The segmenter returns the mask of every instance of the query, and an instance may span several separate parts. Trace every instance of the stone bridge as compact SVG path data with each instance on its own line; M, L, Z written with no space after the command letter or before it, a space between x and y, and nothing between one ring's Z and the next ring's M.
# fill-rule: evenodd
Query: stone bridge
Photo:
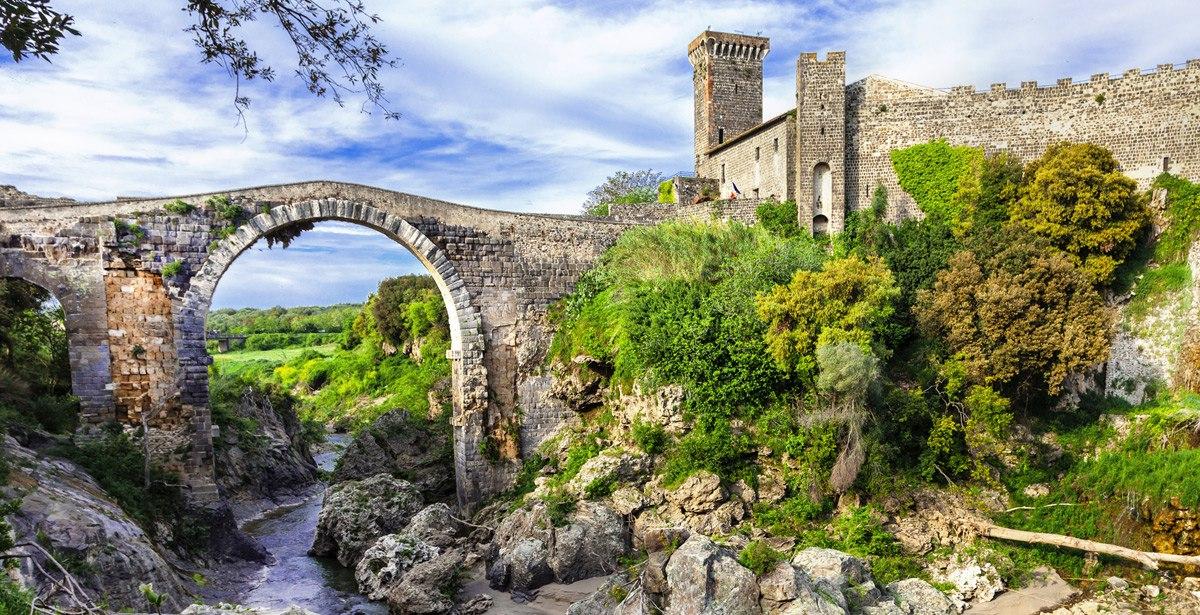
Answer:
M570 411L546 394L550 377L542 371L550 333L546 308L572 289L577 279L629 225L588 218L493 211L354 184L321 181L173 197L82 204L55 200L0 208L0 276L21 278L50 290L65 308L73 389L81 401L81 438L113 423L146 430L153 456L183 476L194 498L202 501L216 497L207 368L212 361L205 348L205 321L217 283L233 261L259 239L298 231L317 221L340 220L373 228L408 248L432 274L449 309L456 475L460 505L468 506L507 488L524 451L531 451Z

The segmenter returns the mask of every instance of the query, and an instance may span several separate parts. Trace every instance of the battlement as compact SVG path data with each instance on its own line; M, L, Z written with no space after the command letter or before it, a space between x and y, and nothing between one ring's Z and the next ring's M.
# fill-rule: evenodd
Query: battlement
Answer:
M1040 86L1037 81L1022 81L1019 88L1009 88L1006 82L992 83L987 92L979 92L974 85L963 85L951 87L943 90L953 97L967 97L974 96L982 98L1027 94L1032 94L1048 96L1078 94L1082 92L1095 92L1098 88L1154 86L1165 80L1200 72L1200 59L1193 59L1181 64L1158 64L1155 69L1143 71L1139 68L1129 68L1116 77L1108 72L1091 74L1087 81L1076 81L1071 77L1058 78L1053 85Z
M688 46L688 54L692 64L696 65L702 56L718 59L726 59L762 61L770 51L770 43L768 38L741 34L712 31L705 31L696 37Z
M845 65L846 51L831 51L826 53L826 60L820 60L817 53L813 52L809 52L801 53L797 61L798 66L801 65L824 64L829 63Z

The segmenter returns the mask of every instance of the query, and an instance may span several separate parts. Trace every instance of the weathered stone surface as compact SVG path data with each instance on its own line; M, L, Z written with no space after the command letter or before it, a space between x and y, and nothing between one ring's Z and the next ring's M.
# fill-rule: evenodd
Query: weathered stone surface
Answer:
M333 481L360 480L383 472L413 483L420 490L426 501L440 501L453 499L454 489L450 434L435 429L425 420L412 416L405 410L393 410L383 415L356 436L339 460L333 475Z
M793 565L803 570L810 578L826 580L841 593L852 585L857 585L870 579L865 563L861 560L843 552L831 549L815 547L810 547L796 554L791 561Z
M463 563L463 554L457 550L448 550L432 558L415 565L403 576L403 580L388 591L387 600L391 613L399 615L439 615L449 613L455 608L452 590L456 589L458 584L458 575Z
M685 512L697 514L709 513L716 509L726 498L719 477L711 472L701 471L687 478L675 489L667 493L667 500L676 505Z
M491 586L498 589L509 588L528 590L553 581L566 583L611 573L616 567L617 559L629 551L629 534L623 519L610 508L598 502L579 502L562 527L555 527L546 513L544 505L538 502L514 511L497 526L488 560L488 579Z
M705 536L693 535L672 554L666 565L666 576L669 590L667 614L684 615L738 613L752 614L761 612L758 602L759 590L754 574L737 562L735 554L717 545Z
M382 474L360 481L347 481L328 487L318 521L315 539L310 552L317 556L335 556L343 566L354 567L364 552L382 536L399 532L405 527L412 516L423 508L423 500L416 487L410 483Z
M392 585L401 580L406 572L416 564L432 558L439 553L439 549L407 534L389 534L380 538L364 552L355 569L355 577L360 592L375 600L383 600Z
M239 518L251 517L269 507L310 492L317 481L317 468L308 446L303 437L300 423L292 407L275 407L268 396L248 388L234 409L236 417L253 420L257 426L255 443L240 442L237 430L224 428L215 446L217 484L236 509Z
M3 499L20 498L20 509L8 517L16 543L48 542L47 547L62 557L70 557L82 563L76 576L95 602L105 598L113 608L150 609L137 588L140 583L152 583L158 592L167 594L170 608L186 603L185 581L170 563L170 554L159 551L154 542L101 488L83 469L65 460L42 457L16 443L11 437L2 436L0 442L11 473L7 485L0 488ZM34 583L41 579L32 566L33 560L49 570L54 567L37 549L21 547L13 551L30 555L31 559L16 559L20 576Z
M892 583L887 586L887 592L904 611L911 615L956 615L962 611L946 596L927 582L919 579L906 579Z
M418 539L427 544L443 549L454 545L461 529L460 523L454 518L449 506L445 503L439 502L425 508L413 516L405 528L403 533Z

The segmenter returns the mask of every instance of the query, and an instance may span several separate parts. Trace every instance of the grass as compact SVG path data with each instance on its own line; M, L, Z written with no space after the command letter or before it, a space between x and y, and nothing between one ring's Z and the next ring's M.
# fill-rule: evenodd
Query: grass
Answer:
M285 363L297 357L309 349L326 356L332 355L337 348L336 344L326 344L313 347L294 347L255 351L235 351L213 355L214 363L228 366L236 370L238 364L261 362L275 363L280 364Z

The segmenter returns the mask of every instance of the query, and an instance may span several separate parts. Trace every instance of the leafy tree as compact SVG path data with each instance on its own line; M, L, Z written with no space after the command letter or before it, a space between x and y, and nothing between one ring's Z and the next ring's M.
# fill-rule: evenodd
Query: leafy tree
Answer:
M963 251L951 257L948 268L937 275L933 289L919 292L916 313L923 333L945 344L946 351L962 364L966 383L995 387L1007 396L1028 399L1044 393L1058 395L1068 374L1104 361L1108 355L1108 342L1113 328L1113 316L1088 276L1065 255L1033 237L1010 233L1005 247L991 257L979 258L974 251Z
M892 275L882 260L876 257L862 259L856 256L827 262L821 271L797 271L789 284L779 286L757 298L758 313L767 324L765 339L769 351L781 368L800 377L804 381L811 381L816 374L817 364L816 352L819 347L840 342L854 343L877 356L887 353L882 343L882 333L893 313L892 303L898 294Z
M830 485L837 495L846 492L857 477L865 459L865 454L862 443L862 428L867 416L867 394L877 384L879 377L879 360L857 344L844 341L819 347L816 353L819 372L816 383L817 389L823 399L826 415L835 422L847 426L844 441L830 476Z
M1024 166L1019 158L1007 151L982 158L978 165L978 172L961 177L954 199L961 211L959 226L954 229L959 236L989 232L993 232L1008 221L1012 207L1020 196L1020 190L1024 180Z
M406 275L383 280L371 302L371 312L374 318L374 327L382 338L394 346L399 346L410 340L422 337L436 326L446 327L447 313L433 279L427 275Z
M630 204L657 201L658 197L658 187L664 179L662 173L650 169L633 171L618 171L606 178L604 182L589 191L582 208L586 215L599 216L607 216L610 204Z
M756 207L756 219L759 225L771 232L782 237L797 237L802 233L798 223L797 207L795 201L779 202L768 198Z
M385 46L374 37L371 28L380 21L379 17L368 12L360 0L187 0L183 8L196 22L184 31L191 33L204 63L216 63L238 83L258 79L273 81L275 70L263 61L247 41L242 27L265 16L278 24L289 37L297 54L296 75L301 78L310 92L318 97L328 96L342 106L345 94L360 94L365 97L364 112L369 104L391 120L400 116L389 108L379 76L380 70L396 65ZM0 41L18 63L29 55L47 60L59 51L59 44L66 35L81 35L74 27L74 16L54 11L49 0L0 0ZM250 100L235 89L234 104L240 117L248 107Z
M869 208L851 212L847 218L845 231L840 238L845 253L855 253L862 257L880 254L884 242L888 240L890 228L886 220L888 201L887 187L881 185L877 185Z
M1144 201L1137 192L1137 183L1123 174L1111 151L1093 144L1072 144L1062 143L1050 147L1042 157L1026 168L1027 184L1010 212L1012 220L1066 253L1093 283L1104 285L1112 282L1116 268L1133 252L1139 234L1149 220L1149 213Z

